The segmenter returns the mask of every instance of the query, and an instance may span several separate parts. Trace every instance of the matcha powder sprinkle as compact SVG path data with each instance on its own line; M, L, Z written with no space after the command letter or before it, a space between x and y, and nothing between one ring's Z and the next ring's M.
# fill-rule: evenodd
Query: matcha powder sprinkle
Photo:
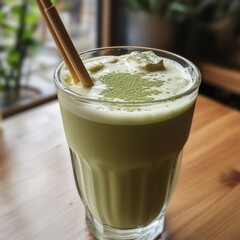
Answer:
M102 99L113 99L113 98L125 101L149 101L154 100L153 96L161 93L156 88L160 87L163 83L163 82L155 79L151 76L145 73L132 74L130 73L109 73L111 74L104 75L101 79L102 83L106 84L106 88L101 93Z

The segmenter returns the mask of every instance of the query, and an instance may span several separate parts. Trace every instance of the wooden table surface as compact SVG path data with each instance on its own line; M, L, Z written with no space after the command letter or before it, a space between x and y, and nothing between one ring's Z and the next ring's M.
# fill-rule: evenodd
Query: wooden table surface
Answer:
M75 186L67 144L65 140L58 104L54 101L4 120L0 135L0 240L7 240L93 240L85 224L84 209ZM191 134L184 153L180 179L167 211L165 231L161 239L182 240L240 240L240 113L232 109L225 107L202 96L198 96L196 109Z

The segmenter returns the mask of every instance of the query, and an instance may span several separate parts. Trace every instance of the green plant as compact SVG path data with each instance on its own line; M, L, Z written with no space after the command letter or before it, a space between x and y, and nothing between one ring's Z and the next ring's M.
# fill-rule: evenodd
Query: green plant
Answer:
M20 85L20 81L22 73L22 66L26 55L33 53L40 45L40 40L34 36L34 32L38 23L40 15L39 11L34 0L3 0L0 4L0 32L1 36L0 51L0 90L14 89L12 88L18 89Z
M218 18L226 17L235 15L235 14L239 13L240 9L240 0L228 0L230 1L222 0L126 0L129 7L134 10L141 10L153 14L161 14L167 18L172 17L178 21L182 21L188 18L206 18L212 20Z

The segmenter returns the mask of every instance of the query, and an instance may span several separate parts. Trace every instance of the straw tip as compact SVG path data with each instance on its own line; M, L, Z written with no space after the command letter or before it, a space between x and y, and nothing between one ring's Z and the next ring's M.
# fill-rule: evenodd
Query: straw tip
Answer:
M84 79L83 77L80 81L84 87L91 87L95 84L94 83L92 79L89 75L86 75Z

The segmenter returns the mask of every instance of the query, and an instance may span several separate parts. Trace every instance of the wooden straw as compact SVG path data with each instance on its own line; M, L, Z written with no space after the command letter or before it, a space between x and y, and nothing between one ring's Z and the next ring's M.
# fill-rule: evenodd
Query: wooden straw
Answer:
M76 85L80 80L84 87L89 87L93 86L93 82L88 73L77 52L74 46L58 13L55 7L50 0L37 0L38 5L41 12L45 20L51 34L65 63L68 68L73 79Z
M76 74L65 52L61 44L58 40L57 35L56 35L52 26L48 19L48 18L45 13L43 5L41 4L41 0L37 0L37 3L39 8L46 23L53 38L55 43L56 43L57 47L58 48L61 55L64 60L65 64L66 64L73 79L75 83L75 84L79 82L78 76Z

